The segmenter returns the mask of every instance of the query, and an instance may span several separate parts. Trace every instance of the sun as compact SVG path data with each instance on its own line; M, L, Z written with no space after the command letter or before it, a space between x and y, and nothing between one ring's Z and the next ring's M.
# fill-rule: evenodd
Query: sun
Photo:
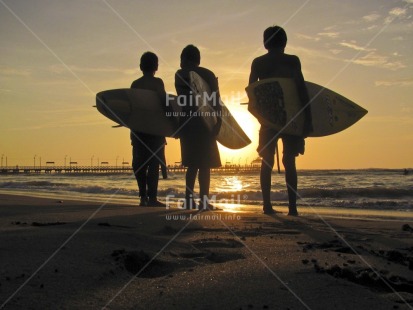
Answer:
M251 140L251 144L247 146L242 149L237 150L233 150L225 147L219 144L219 148L221 156L221 160L223 165L230 164L243 165L248 164L258 156L256 150L258 142L258 138L259 124L257 120L250 113L247 108L247 105L242 105L238 102L228 102L227 107L240 126Z

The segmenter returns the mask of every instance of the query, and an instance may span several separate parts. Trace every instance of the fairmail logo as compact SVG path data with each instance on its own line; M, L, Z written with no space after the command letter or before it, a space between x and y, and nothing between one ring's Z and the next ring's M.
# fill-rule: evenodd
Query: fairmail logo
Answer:
M195 94L190 90L189 96L185 95L173 96L167 93L166 100L166 106L168 107L172 105L172 102L176 102L179 107L186 107L190 106L191 107L195 106L196 107L200 107L209 105L210 106L215 106L222 105L217 95L217 92L213 92L210 96L206 91L202 94Z

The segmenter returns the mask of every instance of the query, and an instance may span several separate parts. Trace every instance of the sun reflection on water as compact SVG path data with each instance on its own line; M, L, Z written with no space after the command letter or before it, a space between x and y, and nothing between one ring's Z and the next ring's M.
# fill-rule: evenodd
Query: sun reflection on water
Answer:
M216 192L220 193L229 192L238 192L243 190L249 186L249 185L242 181L239 177L234 175L234 176L223 176L221 182L219 182L216 188Z
M227 197L227 198L218 199L217 203L219 206L219 208L226 212L239 213L246 212L246 205L242 204L241 200L243 195L239 195L251 185L246 180L239 177L240 176L232 175L230 176L222 176L216 185L215 190L218 194L229 193L234 193L234 195L231 195L231 198Z
M243 205L239 204L231 203L227 203L223 204L220 204L219 206L224 212L237 213L242 213L248 211L244 209L243 210Z

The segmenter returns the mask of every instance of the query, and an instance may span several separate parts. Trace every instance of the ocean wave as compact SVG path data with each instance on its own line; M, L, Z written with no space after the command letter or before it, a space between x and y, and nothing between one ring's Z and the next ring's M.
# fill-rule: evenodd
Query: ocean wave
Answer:
M300 207L316 206L321 207L356 208L361 209L403 210L408 211L413 211L413 188L405 187L395 187L375 186L366 188L346 188L336 189L315 187L299 189L297 200ZM134 199L138 196L138 191L134 184L127 187L116 187L116 182L94 184L83 180L83 182L56 182L44 180L23 180L21 181L8 181L0 182L0 189L4 190L29 192L55 193L64 194L70 196L79 196L86 195L89 197L100 197L115 196L121 199ZM221 203L226 203L260 205L262 204L262 194L260 190L247 189L247 190L219 192L211 192L211 198ZM160 200L177 200L185 197L185 192L183 187L160 187L158 191L158 196ZM288 197L286 189L273 190L271 193L271 199L274 205L288 206Z
M11 181L7 182L0 183L0 189L15 189L24 190L31 191L29 190L44 191L54 191L52 190L64 191L74 193L101 194L113 194L128 195L132 195L136 193L136 191L123 188L109 187L102 186L98 185L82 185L76 184L55 182L43 181L34 181L20 182Z
M365 210L369 209L374 210L381 210L404 211L409 211L409 212L413 211L413 203L409 200L390 200L386 199L382 200L378 199L363 199L355 201L351 200L343 200L339 201L335 200L325 201L320 201L319 204L321 206L342 208L353 209L360 209Z
M348 198L373 198L392 199L413 198L413 188L369 187L371 188L343 188L339 189L319 188L304 188L298 190L298 197L305 198L333 198L337 199ZM85 185L81 183L74 183L54 182L42 180L30 181L12 181L0 182L0 189L57 189L75 192L83 192L100 194L117 192L121 194L132 194L136 193L136 189L129 189L121 187L98 185ZM262 195L260 190L242 190L238 191L210 192L220 198L232 199L239 197L244 200L261 200ZM158 193L161 197L169 195L179 198L184 197L185 193L174 187L159 188ZM276 200L284 200L287 196L287 190L273 190L271 193L271 199Z
M406 188L399 188L377 187L372 187L370 188L354 188L332 189L318 188L306 189L298 190L299 194L303 197L333 198L351 198L356 197L379 198L392 198L413 197L413 188L408 189Z
M23 182L11 181L7 181L9 182L4 182L0 183L0 188L4 189L11 188L19 189L23 189L28 188L26 189L37 188L51 188L62 187L66 187L70 186L70 184L64 183L45 181L27 181Z

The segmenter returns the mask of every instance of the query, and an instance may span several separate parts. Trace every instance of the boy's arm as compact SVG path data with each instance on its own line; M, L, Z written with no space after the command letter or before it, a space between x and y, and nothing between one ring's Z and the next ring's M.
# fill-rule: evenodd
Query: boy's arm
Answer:
M259 78L256 66L256 64L255 59L252 63L251 68L251 70L249 78L249 84L251 84L257 81L258 81Z
M295 78L300 99L303 105L303 107L305 107L304 111L305 119L303 135L305 137L307 137L309 133L313 131L312 120L311 109L310 104L310 100L301 68L301 64L299 59L297 56L297 61L296 65L297 67L296 71Z
M160 98L162 103L165 110L166 111L171 112L172 110L167 100L166 92L165 89L163 80L159 78L158 81L157 89L157 93Z
M175 77L175 88L178 96L182 95L185 96L189 96L190 94L190 86L189 81L188 72L181 70L180 70L176 72Z

